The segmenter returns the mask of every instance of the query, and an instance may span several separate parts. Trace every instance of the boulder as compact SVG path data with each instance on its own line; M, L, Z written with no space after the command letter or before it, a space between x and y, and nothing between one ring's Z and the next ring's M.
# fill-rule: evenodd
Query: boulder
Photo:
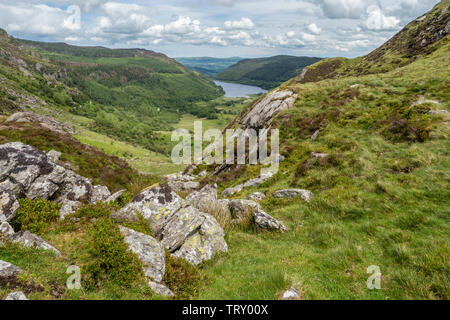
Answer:
M173 297L174 295L174 293L168 288L164 285L160 283L152 282L154 281L149 281L148 284L151 289L157 294L164 297Z
M264 230L273 231L278 231L285 232L288 230L287 229L283 222L280 221L275 219L265 212L261 210L254 213L253 217L255 226L260 229Z
M0 260L0 278L8 278L17 276L22 270L18 267L12 264L5 261Z
M184 243L179 250L174 253L174 256L183 258L192 264L197 265L204 261L212 259L218 252L228 252L228 246L224 239L225 233L217 221L211 215L203 215L204 220L198 232L189 237Z
M255 187L260 185L269 179L273 176L273 173L269 172L268 173L264 173L257 177L258 178L251 179L244 183L224 190L222 193L222 197L224 198L234 194L238 193L244 189L244 188Z
M280 190L276 191L273 195L273 197L278 198L289 198L302 197L306 202L310 202L314 194L310 191L302 189L283 189L285 190Z
M126 190L124 189L119 191L118 191L107 198L106 201L107 203L116 201L117 200L122 196L125 191L126 193Z
M189 195L186 199L190 204L201 211L206 212L210 212L211 208L217 200L218 195L217 194L217 187L216 183L211 185L207 185L199 191L194 192Z
M120 231L123 236L125 241L128 245L129 249L138 256L144 267L144 275L151 278L157 282L161 282L165 272L165 252L163 247L157 240L150 236L135 231L126 227L120 226Z
M5 221L0 224L0 235L3 235L5 237L9 237L13 235L14 235L15 232L11 225L7 222Z
M6 296L5 300L28 300L24 293L19 291L20 292L14 292L10 293Z
M5 191L0 194L0 222L6 221L10 221L14 219L16 215L16 213L19 208L19 204L16 198L13 193L14 192Z
M262 210L261 206L256 202L251 200L245 200L239 199L241 200L232 200L230 203L230 209L232 218L234 222L238 223L243 222L249 220L256 211Z
M264 200L266 198L265 194L264 194L260 192L255 192L247 196L247 200L250 200L255 201L255 202Z
M52 251L54 253L58 256L62 255L59 251L50 244L43 239L36 235L31 233L28 231L20 231L9 237L10 242L21 244L27 247L46 250Z
M170 188L176 192L188 192L188 193L192 192L196 190L200 187L200 183L195 181L196 178L190 175L186 175L182 173L176 173L178 174L173 174L165 176L166 180L167 178L167 183Z

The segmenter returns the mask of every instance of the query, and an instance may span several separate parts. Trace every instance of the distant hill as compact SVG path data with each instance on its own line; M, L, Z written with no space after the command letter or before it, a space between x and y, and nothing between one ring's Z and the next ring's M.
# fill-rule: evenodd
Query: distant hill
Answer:
M193 57L191 58L176 58L177 61L181 63L185 66L190 69L207 75L211 77L215 77L218 74L224 71L231 66L240 61L244 59L239 57L224 58L202 57Z
M18 110L31 109L39 105L85 117L94 121L92 126L95 131L115 137L123 141L140 145L148 149L163 153L169 153L171 143L167 137L157 133L163 130L171 129L171 125L178 122L182 114L193 113L197 102L209 101L223 95L223 90L209 78L187 69L181 64L163 54L143 49L112 49L101 47L81 47L60 43L47 43L15 39L0 29L0 114L8 114Z
M281 55L267 58L249 59L243 60L231 66L226 70L215 77L218 80L233 82L244 84L257 86L269 90L274 88L301 73L304 68L321 60L320 58L304 57L299 57Z

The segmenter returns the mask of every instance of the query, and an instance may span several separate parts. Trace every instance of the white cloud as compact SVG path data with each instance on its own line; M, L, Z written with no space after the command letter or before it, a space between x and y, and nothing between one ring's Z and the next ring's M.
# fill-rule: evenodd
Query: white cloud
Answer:
M388 30L397 28L400 20L393 16L385 16L384 14L378 6L372 5L367 10L368 15L365 26L370 30Z
M323 30L319 27L314 23L313 23L308 26L308 30L314 34L319 35L320 35L322 31Z
M303 40L306 41L311 42L316 40L316 36L315 35L303 32L301 34Z
M190 17L186 17L180 16L177 20L166 25L165 24L164 30L166 33L173 34L180 34L197 33L201 31L200 26L200 21L196 20L192 20Z
M234 21L226 21L225 23L225 27L228 29L253 29L255 25L254 25L253 21L249 18L244 17L240 19L242 20Z
M98 19L98 27L103 31L109 33L132 33L141 32L151 24L151 20L145 13L145 8L139 5L114 2L107 2L101 6L102 9L105 15L99 18Z

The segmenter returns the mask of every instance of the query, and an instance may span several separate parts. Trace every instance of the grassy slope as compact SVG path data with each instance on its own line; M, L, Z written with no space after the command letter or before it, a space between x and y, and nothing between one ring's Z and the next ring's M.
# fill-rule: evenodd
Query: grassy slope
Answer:
M276 57L243 60L235 64L223 72L217 75L215 79L257 86L267 89L272 89L278 86L284 82L301 73L301 72L305 67L315 63L321 59L318 58L285 56L284 56L274 56Z
M229 254L208 265L203 271L212 281L199 297L207 299L273 299L292 285L298 288L304 299L449 299L450 295L450 225L449 216L450 182L449 139L450 129L448 116L431 116L426 113L430 109L449 109L450 85L448 77L450 72L449 37L438 42L435 53L419 58L410 65L382 74L350 77L307 84L300 84L294 81L284 86L299 92L299 97L294 107L279 116L277 122L281 131L281 151L288 159L283 163L277 176L258 188L245 190L235 198L241 198L255 191L264 191L269 197L261 203L267 211L287 223L290 231L285 234L243 232L236 230L228 234ZM310 205L300 200L276 200L270 197L272 192L287 187L298 187L312 190L316 194ZM371 291L366 288L367 267L378 264L382 273L382 290ZM249 167L220 184L220 190L257 175L257 168ZM441 106L427 104L414 108L408 106L421 95L443 102ZM306 164L311 152L326 152L331 156L325 161ZM324 119L319 139L311 142L310 137Z

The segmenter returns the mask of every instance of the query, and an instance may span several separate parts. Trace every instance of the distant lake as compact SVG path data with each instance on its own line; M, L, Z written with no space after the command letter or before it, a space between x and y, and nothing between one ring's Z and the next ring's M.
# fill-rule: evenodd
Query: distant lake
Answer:
M225 93L225 97L235 98L240 97L244 97L248 95L256 94L267 93L268 91L258 87L240 84L224 82L220 81L214 81L216 85L220 86L224 89Z

